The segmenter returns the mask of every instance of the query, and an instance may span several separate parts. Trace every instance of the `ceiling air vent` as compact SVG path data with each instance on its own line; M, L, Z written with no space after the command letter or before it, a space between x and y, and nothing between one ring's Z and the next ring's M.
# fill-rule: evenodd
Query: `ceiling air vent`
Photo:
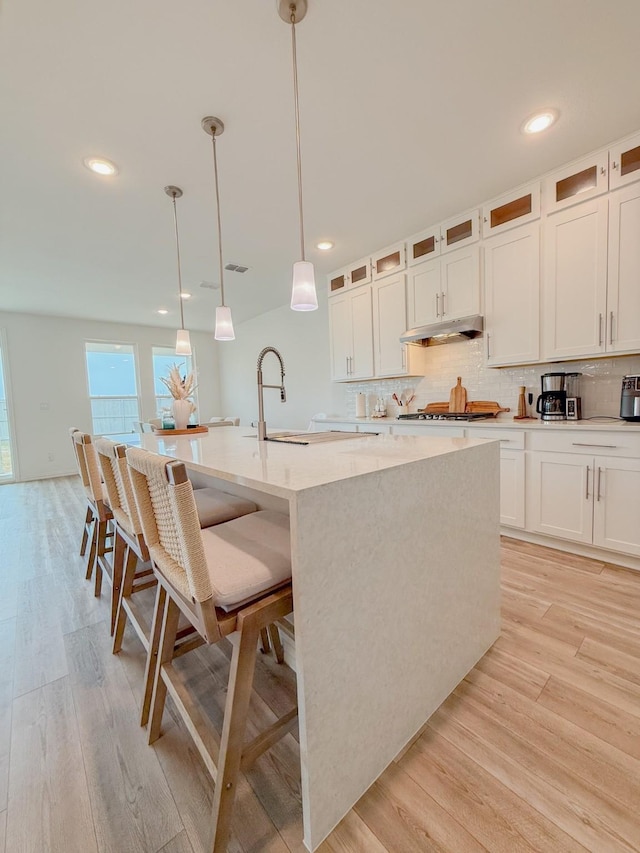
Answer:
M229 263L225 267L226 270L232 271L240 273L245 273L248 269L248 267L236 264Z

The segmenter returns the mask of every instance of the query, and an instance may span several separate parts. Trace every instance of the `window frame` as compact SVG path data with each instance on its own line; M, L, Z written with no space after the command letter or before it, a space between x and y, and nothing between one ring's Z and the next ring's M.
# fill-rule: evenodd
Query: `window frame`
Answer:
M95 430L95 421L93 407L93 400L136 400L137 414L134 421L141 422L142 403L141 386L140 378L138 344L133 341L100 339L96 338L84 338L84 364L87 395L89 402L92 431L92 435L102 436L126 434L130 431L99 432ZM130 347L134 365L134 375L136 390L136 395L108 395L92 396L91 389L88 359L88 347L93 344L114 346ZM135 428L129 432L136 432Z

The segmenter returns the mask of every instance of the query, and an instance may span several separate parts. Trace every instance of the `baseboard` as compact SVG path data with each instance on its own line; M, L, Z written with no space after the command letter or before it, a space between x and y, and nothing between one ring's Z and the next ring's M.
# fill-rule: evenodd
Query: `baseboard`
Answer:
M594 546L560 539L516 528L501 526L500 530L501 534L507 537L517 539L561 551L617 565L640 572L640 559L633 556L611 551Z

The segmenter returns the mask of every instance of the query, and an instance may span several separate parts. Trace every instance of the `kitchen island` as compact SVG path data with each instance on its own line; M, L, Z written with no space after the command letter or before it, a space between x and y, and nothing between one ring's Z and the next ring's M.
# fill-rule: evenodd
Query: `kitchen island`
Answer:
M312 852L374 781L499 636L499 443L469 439L380 435L304 446L259 441L243 427L229 427L199 437L140 437L144 448L184 461L194 482L213 484L237 494L250 496L262 508L275 508L290 514L295 633L295 661L298 691L304 843Z

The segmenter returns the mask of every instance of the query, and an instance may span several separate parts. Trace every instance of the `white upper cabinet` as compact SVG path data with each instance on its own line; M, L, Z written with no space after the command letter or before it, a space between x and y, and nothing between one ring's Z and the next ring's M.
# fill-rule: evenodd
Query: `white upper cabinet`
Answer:
M407 295L409 328L451 320L480 313L480 276L479 247L471 246L422 263L409 269Z
M417 234L407 240L407 263L409 267L417 264L421 264L435 257L439 256L441 239L440 229L440 225L436 225Z
M345 291L349 285L349 270L346 268L331 273L327 276L328 294L331 296Z
M611 148L609 152L609 184L611 190L635 181L640 180L640 134Z
M482 207L482 231L485 238L536 220L540 217L540 183L535 183L502 195Z
M640 183L622 188L609 196L609 227L606 347L607 351L617 353L640 351Z
M371 259L367 257L352 264L347 269L349 281L349 286L356 287L365 284L371 283L372 279L372 270Z
M608 198L592 199L546 218L544 238L543 314L543 358L554 360L605 353L607 282L607 224Z
M406 330L407 321L406 306L406 293L405 274L395 275L375 284L373 296L374 334L374 353L375 375L380 376L393 376L403 374L406 370L406 346L400 343L399 338Z
M377 280L405 269L406 265L406 250L404 241L392 245L380 251L372 257L372 269L373 279Z
M455 251L476 242L480 239L480 211L477 209L452 218L440 224L441 237L440 242L440 253Z
M332 380L343 381L371 378L374 372L373 357L372 298L371 285L365 286L333 296L328 305L330 333L330 347Z
M487 362L488 366L499 366L531 363L539 360L539 294L540 272L540 228L539 223L518 227L485 241L484 250L485 309L485 335Z
M609 162L608 151L604 150L596 153L573 164L555 172L544 180L543 187L544 209L548 214L582 202L607 192L609 186L608 181Z

